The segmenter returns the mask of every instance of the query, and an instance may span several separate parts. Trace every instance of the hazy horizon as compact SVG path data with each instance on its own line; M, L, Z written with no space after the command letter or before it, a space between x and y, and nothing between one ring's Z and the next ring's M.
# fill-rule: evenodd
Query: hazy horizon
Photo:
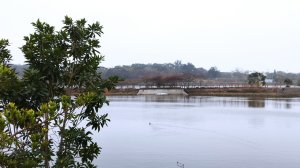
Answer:
M105 57L105 61L100 65L106 67L113 67L119 65L130 65L136 63L172 63L179 59L184 63L191 62L197 67L209 68L215 66L222 71L233 71L237 69L243 70L269 72L276 70L296 73L300 72L297 59L300 54L300 1L292 0L281 1L277 0L256 0L248 1L230 0L226 1L218 0L207 1L201 0L188 0L184 1L174 0L154 1L132 0L125 1L117 0L106 0L100 1L92 0L82 1L66 0L62 1L54 0L50 1L29 0L25 1L3 1L0 18L2 22L0 29L0 38L8 38L11 44L9 48L13 56L12 64L24 64L24 57L19 48L24 44L23 37L34 31L31 23L39 19L55 26L57 30L61 28L61 22L66 14L74 19L86 18L89 24L98 20L103 27L104 34L101 38L101 52Z

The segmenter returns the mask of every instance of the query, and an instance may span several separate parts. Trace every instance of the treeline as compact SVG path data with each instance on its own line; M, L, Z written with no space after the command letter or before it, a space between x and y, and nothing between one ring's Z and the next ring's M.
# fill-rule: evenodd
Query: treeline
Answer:
M150 77L165 76L187 74L192 75L196 77L207 77L205 76L217 77L219 72L216 68L214 70L214 68L210 71L209 72L203 68L197 68L191 63L184 64L180 61L176 61L175 63L157 64L158 63L150 64L133 64L129 66L123 65L125 66L116 66L113 68L102 68L100 69L105 77L108 77L112 75L116 75L121 77L124 79L138 79L147 77L152 78Z
M166 85L173 86L177 83L189 83L187 84L195 83L198 85L212 85L235 84L248 84L248 79L247 81L248 76L251 72L247 71L243 71L237 70L230 72L222 72L216 67L212 67L207 69L200 67L196 67L191 63L182 63L181 61L177 61L173 63L157 64L158 63L150 64L137 64L118 66L111 68L99 67L97 71L101 72L104 79L110 76L120 76L124 81L120 84L144 84L155 85L159 86ZM275 71L273 72L268 72L264 73L267 79L267 83L270 84L284 85L284 79L290 79L294 85L300 85L300 73L288 73L281 71ZM23 71L26 67L26 65L12 65L21 76Z
M243 71L237 70L230 72L222 72L216 67L212 67L207 69L200 67L196 67L191 63L187 63L185 64L180 61L177 61L173 63L157 64L158 63L150 64L134 64L130 65L116 66L112 68L106 68L102 67L98 69L103 73L104 78L105 77L116 75L124 79L124 84L140 84L138 83L148 84L152 83L152 84L160 86L165 84L166 85L173 86L174 84L179 82L184 83L193 83L197 85L213 85L236 84L248 84L248 75L252 72L248 71ZM288 73L281 71L275 71L273 72L268 72L264 73L267 79L267 84L284 85L284 80L291 79L294 85L300 85L300 73Z

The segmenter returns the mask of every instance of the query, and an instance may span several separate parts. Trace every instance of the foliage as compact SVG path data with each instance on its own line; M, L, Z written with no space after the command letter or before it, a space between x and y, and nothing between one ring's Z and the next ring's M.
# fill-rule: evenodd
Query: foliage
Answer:
M135 79L141 79L145 78L145 76L152 78L152 77L161 76L176 76L184 74L191 75L195 77L203 78L207 77L207 72L205 69L201 68L197 68L191 63L184 64L180 61L176 61L175 63L160 64L154 63L156 64L133 64L130 66L116 66L113 68L105 69L107 68L101 68L101 72L103 73L104 77L115 75L119 76L126 80Z
M267 83L265 82L266 76L264 74L257 72L255 72L248 75L248 82L250 85L261 86L265 85Z
M218 67L211 67L208 71L208 76L211 78L216 78L220 76L220 71L216 68Z
M284 80L284 85L285 83L286 87L291 87L289 86L293 84L293 81L291 79L287 78Z
M7 65L1 64L0 65L0 97L1 97L0 101L0 105L4 105L7 104L12 101L17 101L19 95L18 94L20 91L20 84L16 75L13 69L9 68Z
M145 83L145 81L149 81L146 78L150 79L159 76L163 77L168 76L180 76L184 75L181 81L177 81L182 84L188 81L192 80L191 85L199 85L200 81L204 85L225 85L248 84L248 79L249 71L244 71L237 69L231 72L222 72L220 71L216 78L212 78L212 76L209 76L207 70L203 68L199 68L195 67L192 63L185 64L180 61L176 61L175 63L171 63L159 64L156 63L152 64L136 64L111 67L113 68L98 67L97 71L101 73L103 78L106 79L110 76L116 75L122 77L124 80L124 82L118 84L129 85L146 85L150 82ZM288 78L295 82L295 84L300 85L300 79L300 73L287 73L282 71L278 71L274 70L276 71L263 73L267 79L274 81L270 84L277 85L284 85L284 79ZM18 72L18 76L23 76L20 74L23 74L22 69L26 69L26 65L12 65L13 68Z
M146 84L151 86L153 85L157 87L158 88L163 87L161 86L175 87L177 83L183 80L184 79L184 75L173 75L169 76L158 76L147 78L144 79Z
M4 65L10 61L12 57L9 50L7 48L9 45L9 41L6 39L0 39L0 63Z
M58 31L52 26L39 20L32 24L35 29L34 33L24 37L25 43L21 48L25 56L28 67L25 71L23 76L19 79L13 69L7 65L8 61L12 58L7 48L8 44L8 40L0 40L0 59L1 63L0 68L0 104L3 108L0 108L0 167L94 167L92 162L100 153L101 148L92 138L92 134L99 131L110 121L107 114L101 114L99 109L108 103L105 95L105 91L114 88L119 79L118 77L111 77L106 80L103 80L100 73L97 73L98 66L103 59L103 57L98 50L100 46L99 38L102 33L102 27L98 22L88 25L85 19L73 21L70 17L65 17L62 29ZM79 95L75 96L74 90L80 91Z

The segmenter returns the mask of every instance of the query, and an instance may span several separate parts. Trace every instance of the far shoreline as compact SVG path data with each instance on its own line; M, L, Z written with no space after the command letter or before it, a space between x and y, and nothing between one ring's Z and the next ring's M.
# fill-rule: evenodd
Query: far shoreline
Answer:
M214 88L203 87L199 88L185 88L184 90L188 95L186 96L210 96L231 97L248 97L269 98L291 98L300 97L300 88L293 88L287 87L283 88L279 88L257 87L241 87L219 88ZM106 93L107 96L137 96L137 94L140 89L128 88L124 89L114 89L109 92ZM141 88L144 89L151 89L149 88Z

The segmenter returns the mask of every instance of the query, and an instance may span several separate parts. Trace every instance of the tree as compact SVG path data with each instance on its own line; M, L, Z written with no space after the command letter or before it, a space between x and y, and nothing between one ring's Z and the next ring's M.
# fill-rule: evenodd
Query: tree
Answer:
M153 85L157 87L158 88L162 87L165 83L164 84L163 77L161 76L153 76L155 77L146 78L144 79L145 83L150 83L151 87Z
M291 79L287 78L284 80L284 85L285 83L286 87L291 87L289 86L293 84L293 81Z
M31 25L35 28L35 32L24 38L25 44L21 49L25 56L28 67L21 79L17 78L14 71L5 63L10 60L11 56L7 56L7 50L8 42L0 42L0 59L1 63L0 78L1 82L0 91L0 103L3 107L0 111L0 167L96 167L91 163L100 153L100 146L93 140L91 136L95 131L99 132L109 121L107 114L101 114L99 110L104 104L108 104L105 94L105 90L113 89L119 80L117 77L111 77L107 80L103 80L97 69L103 57L98 50L100 46L99 38L102 33L102 27L98 22L91 24L87 24L85 19L73 21L71 18L66 16L63 22L64 25L62 29L58 31L52 26L39 20ZM74 90L80 90L80 93L74 97Z
M220 76L220 71L216 68L218 67L211 67L208 71L208 77L212 78L216 78Z
M182 66L182 61L178 60L177 59L174 63L175 68L176 70L180 70Z
M261 86L265 85L267 83L265 82L266 76L264 74L257 72L255 72L248 75L248 82L250 85Z
M9 41L6 39L0 39L0 63L3 65L7 64L7 62L11 60L12 57L9 50L7 48L9 45Z
M195 66L191 63L186 63L188 64L183 64L181 70L182 68L182 72L186 74L192 75L196 75L196 70L197 70Z

